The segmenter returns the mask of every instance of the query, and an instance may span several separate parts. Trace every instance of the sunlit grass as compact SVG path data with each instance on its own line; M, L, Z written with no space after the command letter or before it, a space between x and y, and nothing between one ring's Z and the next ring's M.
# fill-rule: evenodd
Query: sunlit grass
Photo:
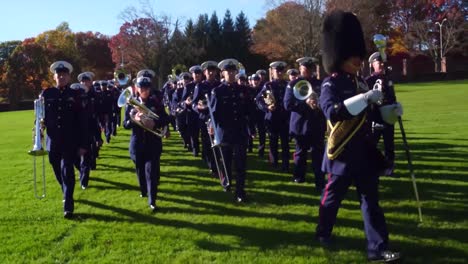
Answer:
M310 173L307 177L308 183L300 185L290 182L291 175L271 170L267 162L256 157L255 153L249 154L247 189L250 202L244 205L233 203L233 193L224 193L216 180L210 177L203 163L184 150L177 134L165 141L161 164L161 183L158 198L159 213L151 214L145 200L138 197L138 187L133 165L128 156L128 143L129 131L119 129L117 137L103 147L97 170L92 172L89 189L83 191L77 187L75 191L75 220L63 220L60 190L46 158L47 197L41 201L33 197L32 158L26 154L31 147L32 111L0 113L1 134L0 149L0 263L208 263L366 263L364 235L358 202L353 187L342 205L334 231L335 239L331 249L323 249L314 240L319 196L314 190ZM404 124L411 151L422 204L424 223L418 223L416 204L400 134L396 128L397 164L396 173L400 178L381 178L381 204L386 214L392 247L401 250L405 256L405 263L465 263L468 258L468 108L468 81L453 81L396 85L397 97L404 106Z

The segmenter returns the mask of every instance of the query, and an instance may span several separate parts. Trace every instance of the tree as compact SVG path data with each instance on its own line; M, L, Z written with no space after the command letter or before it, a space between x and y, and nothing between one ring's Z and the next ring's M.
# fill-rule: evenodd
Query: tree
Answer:
M242 63L247 64L250 56L250 52L249 49L251 45L251 30L247 18L243 12L241 11L236 18L235 27L235 37L236 41L237 49L234 50L235 52L234 56L238 58ZM243 65L246 66L248 65Z
M319 52L318 43L318 34L321 22L317 25L309 23L307 19L309 12L304 5L293 1L288 1L267 12L266 18L258 21L253 30L252 39L253 39L252 52L266 56L270 61L277 60L285 60L289 62L293 65L295 60L299 57L306 56L317 56ZM311 39L315 39L314 44L311 44Z
M202 14L198 16L198 19L194 26L193 38L195 42L195 45L198 47L199 51L197 55L199 55L197 57L193 56L193 60L191 63L192 65L196 63L197 63L197 61L203 60L206 58L207 48L207 40L209 28L208 14Z
M99 76L103 78L107 75L106 74L114 70L114 64L112 58L111 51L109 47L110 38L106 36L99 33L94 33L89 31L87 32L79 32L75 34L75 39L76 43L77 51L80 54L79 59L79 63L82 69L87 71L91 71L95 73L97 79ZM122 59L124 55L120 49L120 54Z
M221 48L222 42L222 41L221 25L217 16L216 12L213 12L208 22L207 53L206 55L207 59L212 60L217 60L215 61L222 59L221 52L222 46Z
M387 36L391 34L390 19L390 10L391 6L387 0L331 0L326 2L326 11L330 12L336 8L356 14L361 24L366 42L368 54L373 53L376 49L376 48L372 41L375 34L382 34Z
M7 74L8 60L9 60L11 55L18 46L21 45L21 41L6 41L8 42L4 42L0 43L0 103L2 103L8 100L8 94L9 92L7 83L8 79L6 78L7 76L6 72Z
M121 63L121 52L124 52L127 61L126 68L134 72L147 68L152 69L156 72L159 72L161 64L159 59L166 47L169 30L165 25L164 21L160 21L149 18L139 18L130 22L126 22L121 26L118 34L112 37L109 43L109 47L112 53L112 61L117 65Z
M69 61L73 66L78 65L79 55L76 48L75 41L75 36L71 30L66 22L62 22L55 30L50 30L40 34L35 38L35 42L46 50L49 61L64 60Z
M232 51L236 48L233 44L235 40L234 27L234 23L229 9L227 9L224 16L222 26L222 54L221 54L223 58L232 57Z
M48 69L50 64L47 56L47 52L44 47L35 42L35 38L24 40L14 51L11 55L6 64L6 70L5 74L6 84L9 89L9 95L10 109L16 109L18 102L25 99L35 99L42 89L52 86L53 82L52 77L49 73Z
M438 63L442 57L453 51L463 53L464 34L467 24L463 7L462 1L454 0L434 0L430 1L422 0L413 1L395 0L391 2L391 15L393 27L400 32L402 41L411 55L423 54L431 57L434 62L435 68L435 72L439 70ZM442 54L440 54L440 30L442 28L442 37L443 41ZM443 19L447 19L442 25L443 27L436 26L436 22L442 23Z

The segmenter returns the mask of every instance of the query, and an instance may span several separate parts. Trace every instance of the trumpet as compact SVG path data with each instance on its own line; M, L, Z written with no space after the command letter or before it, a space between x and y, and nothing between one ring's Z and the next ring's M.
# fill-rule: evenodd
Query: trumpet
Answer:
M34 193L36 198L41 199L46 196L46 189L45 166L45 156L48 152L43 148L44 144L44 138L43 133L45 113L44 99L41 95L39 98L34 101L35 119L35 126L33 130L33 149L27 153L33 156L33 173L34 189ZM42 194L40 195L38 194L37 181L37 174L36 172L37 168L36 157L42 156Z
M318 101L318 94L314 91L312 86L310 82L306 80L300 80L294 85L293 89L293 93L296 99L300 100L301 101L306 101L310 99L316 102ZM314 104L309 104L309 105L313 110L318 109L318 105L316 103Z
M126 105L130 105L134 107L130 113L130 117L131 121L147 131L159 137L164 137L167 133L167 125L162 129L151 129L145 126L141 120L148 119L159 120L159 116L153 112L147 107L132 96L131 87L128 87L121 93L118 99L117 103L120 108ZM135 117L138 112L143 114L140 120L136 120Z

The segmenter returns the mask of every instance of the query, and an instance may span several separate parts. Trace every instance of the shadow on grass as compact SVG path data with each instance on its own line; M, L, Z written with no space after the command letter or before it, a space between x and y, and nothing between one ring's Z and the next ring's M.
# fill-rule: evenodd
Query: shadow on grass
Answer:
M135 190L139 191L140 190L137 186L124 183L101 178L97 177L93 177L89 180L93 181L108 184L106 185L91 185L91 188L100 189L108 189L127 190Z

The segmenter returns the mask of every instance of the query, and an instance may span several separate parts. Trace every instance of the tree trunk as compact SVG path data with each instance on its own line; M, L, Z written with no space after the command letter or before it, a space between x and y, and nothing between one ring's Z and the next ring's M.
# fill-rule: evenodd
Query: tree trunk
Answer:
M17 110L18 106L18 102L17 87L13 85L9 82L7 82L7 86L9 91L8 102L9 100L9 109L12 110Z

